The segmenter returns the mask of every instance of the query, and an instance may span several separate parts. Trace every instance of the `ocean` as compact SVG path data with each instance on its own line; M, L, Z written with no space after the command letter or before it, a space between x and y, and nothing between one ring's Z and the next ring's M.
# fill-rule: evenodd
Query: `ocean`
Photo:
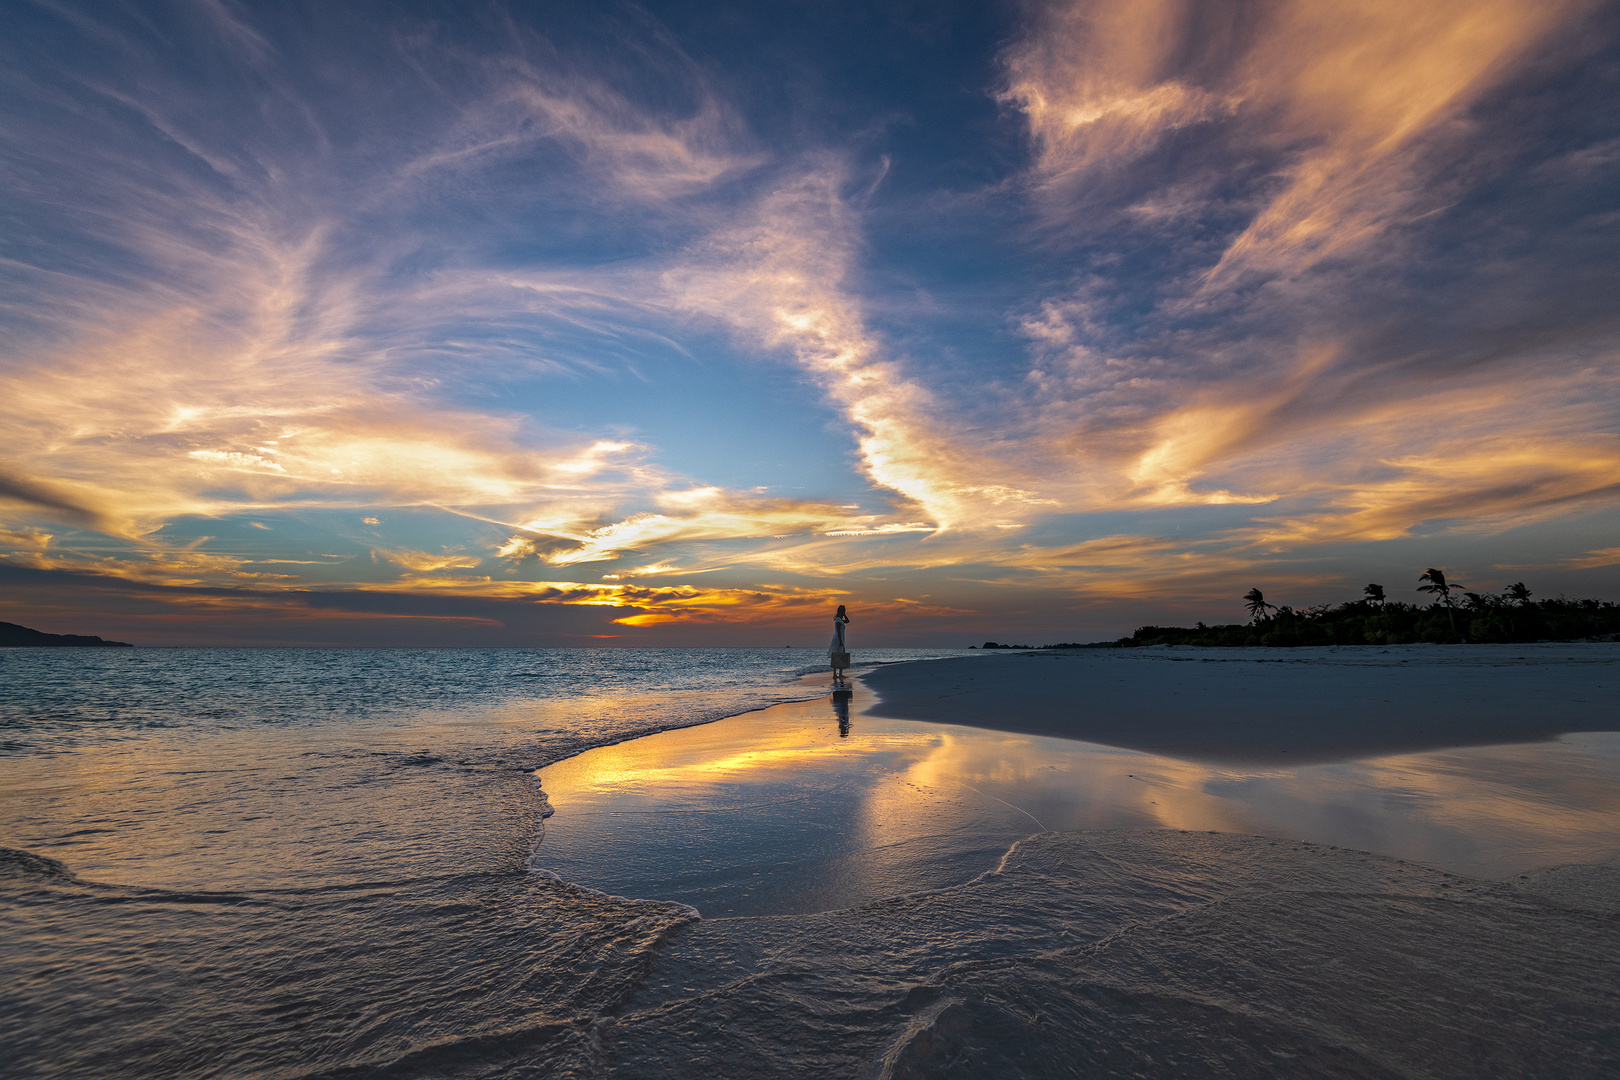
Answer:
M825 693L798 680L826 668L821 652L802 649L367 650L363 649L0 649L0 928L8 977L0 994L1 1071L20 1076L308 1076L438 1061L447 1053L463 1064L533 1052L604 1015L636 986L662 936L695 916L682 905L607 895L530 870L547 808L533 770L586 749ZM864 650L863 665L956 654L954 650Z
M1316 771L1198 772L1103 747L874 719L826 697L825 657L811 650L169 650L0 649L0 1074L9 1077L353 1078L858 1077L1620 1077L1620 865L1586 859L1490 880L1319 839L1402 805L1429 807L1452 855L1501 831L1454 824L1483 805L1541 818L1548 835L1588 829L1579 851L1603 851L1613 818L1615 739L1564 740L1541 747ZM1236 799L1273 812L1274 835L1245 835L1208 808ZM1329 825L1304 820L1301 783L1339 808ZM862 664L965 654L953 651L865 650ZM566 796L554 818L542 783Z

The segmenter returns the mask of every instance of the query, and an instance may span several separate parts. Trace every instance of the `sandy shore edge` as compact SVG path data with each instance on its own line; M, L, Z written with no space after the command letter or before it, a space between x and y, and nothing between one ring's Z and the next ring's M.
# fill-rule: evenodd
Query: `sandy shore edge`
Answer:
M880 699L868 707L873 716L970 726L1024 734L1075 739L1191 760L1304 764L1458 747L1547 740L1568 732L1620 731L1620 644L1579 643L1558 645L1426 646L1308 649L1164 649L1031 652L891 664L862 673L860 681Z

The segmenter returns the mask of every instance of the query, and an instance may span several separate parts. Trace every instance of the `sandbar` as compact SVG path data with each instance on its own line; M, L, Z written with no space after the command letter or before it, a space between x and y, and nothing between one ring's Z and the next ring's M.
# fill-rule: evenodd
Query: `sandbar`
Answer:
M1081 740L1188 760L1241 763L1320 763L1453 747L1533 742L1572 732L1620 731L1620 643L1549 643L1522 645L1214 649L1196 647L1028 652L894 664L868 672L862 680L881 697L872 715Z

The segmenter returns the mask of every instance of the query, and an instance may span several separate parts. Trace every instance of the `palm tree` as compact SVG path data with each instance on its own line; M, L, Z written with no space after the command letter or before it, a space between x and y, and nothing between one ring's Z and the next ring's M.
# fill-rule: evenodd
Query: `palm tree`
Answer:
M1377 604L1381 607L1386 600L1384 586L1377 584L1367 584L1363 590L1368 602Z
M1455 634L1455 622L1451 594L1452 590L1462 588L1461 583L1447 581L1444 572L1439 569L1430 567L1418 580L1430 583L1418 586L1417 591L1438 595L1446 609L1451 629Z
M1251 615L1251 621L1257 621L1267 617L1267 610L1274 610L1274 606L1266 602L1262 593L1258 588L1252 588L1242 599L1248 601L1247 609Z
M1522 581L1509 585L1504 591L1503 598L1511 602L1515 608L1527 608L1531 593ZM1509 639L1516 638L1516 630L1515 621L1511 613L1505 613Z

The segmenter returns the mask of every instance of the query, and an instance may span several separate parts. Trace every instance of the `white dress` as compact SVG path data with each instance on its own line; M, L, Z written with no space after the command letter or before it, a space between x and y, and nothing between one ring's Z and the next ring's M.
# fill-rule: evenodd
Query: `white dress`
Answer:
M849 621L847 617L834 615L834 632L828 649L829 659L836 653L847 652L847 647L845 641L845 626Z

